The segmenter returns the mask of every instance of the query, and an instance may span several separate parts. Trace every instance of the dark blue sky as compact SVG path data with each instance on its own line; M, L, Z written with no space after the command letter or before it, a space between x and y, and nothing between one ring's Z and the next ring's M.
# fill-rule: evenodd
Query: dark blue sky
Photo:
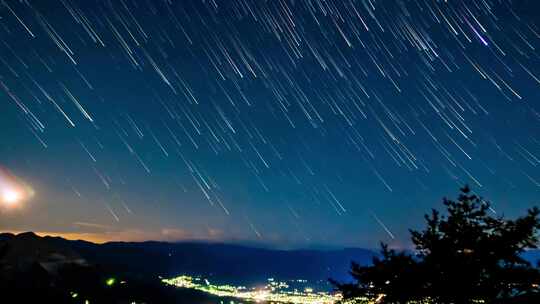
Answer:
M487 0L479 1L383 0L291 0L89 1L4 1L0 2L0 113L0 163L4 174L30 186L35 193L16 208L2 208L0 229L13 231L32 230L94 240L195 239L270 243L280 247L327 245L376 246L379 239L397 246L407 246L407 228L422 224L422 213L439 206L442 196L455 197L459 186L468 183L474 191L492 201L495 213L513 216L540 202L540 57L539 8L535 1Z

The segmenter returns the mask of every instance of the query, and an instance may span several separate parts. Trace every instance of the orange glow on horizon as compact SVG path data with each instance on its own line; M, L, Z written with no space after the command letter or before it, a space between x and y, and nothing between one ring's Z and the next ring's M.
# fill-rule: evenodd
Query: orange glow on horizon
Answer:
M155 241L172 241L170 242L201 240L209 241L214 239L204 237L198 238L189 236L170 238L162 232L156 231L146 231L135 229L128 229L128 230L93 232L76 232L68 231L64 232L60 231L32 231L37 235L42 237L46 236L55 237L60 237L69 240L81 240L99 244L110 242L132 242ZM17 234L28 231L12 230L7 230L2 232Z

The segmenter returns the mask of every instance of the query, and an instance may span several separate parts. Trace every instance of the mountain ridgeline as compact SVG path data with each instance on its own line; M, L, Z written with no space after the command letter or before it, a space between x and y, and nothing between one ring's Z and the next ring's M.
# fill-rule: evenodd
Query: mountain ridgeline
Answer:
M160 276L167 277L182 274L200 275L217 280L237 283L254 282L262 282L271 277L286 279L304 279L312 281L325 281L330 277L347 279L350 262L355 261L362 264L369 264L375 252L365 249L317 250L275 250L228 244L193 242L172 243L151 241L143 242L113 242L102 244L97 244L85 241L72 241L57 237L40 237L30 232L17 234L0 234L0 259L5 263L14 263L17 258L17 265L22 260L50 260L52 256L63 256L70 260L95 265L119 272L142 276Z

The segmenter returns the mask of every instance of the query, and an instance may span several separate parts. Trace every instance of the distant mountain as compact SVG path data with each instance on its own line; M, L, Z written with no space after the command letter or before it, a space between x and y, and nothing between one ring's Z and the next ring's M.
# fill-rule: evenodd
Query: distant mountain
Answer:
M347 280L351 261L367 265L377 253L366 249L352 248L337 250L275 250L227 244L195 242L174 243L150 241L144 242L113 242L102 244L96 244L85 241L72 241L57 237L41 237L29 232L16 235L10 234L0 234L0 266L2 261L23 266L34 259L43 265L50 263L75 263L97 265L109 270L132 275L155 277L159 276L168 277L184 274L201 275L217 281L224 281L233 283L262 282L271 277L283 279L306 279L312 281L325 281L329 278L340 280ZM535 263L540 259L540 251L528 251L523 257ZM10 247L6 250L1 244L10 242Z
M329 277L346 280L351 260L364 265L371 262L374 252L364 249L320 250L274 250L227 244L192 242L185 243L149 242L113 242L102 244L96 244L85 241L72 241L57 237L40 237L30 232L15 235L11 234L0 234L0 263L15 265L28 264L33 260L43 264L54 262L71 262L93 264L120 272L148 276L160 276L167 277L182 274L196 274L236 283L265 281L269 276L284 279L301 279L326 281Z
M59 246L49 237L42 238L31 232L27 232L16 235L6 233L0 234L0 277L9 277L29 270L33 267L37 266L50 273L56 273L59 267L69 264L73 264L87 267L88 263L67 244L63 246Z
M204 304L217 303L228 298L219 298L194 290L170 288L161 283L156 276L152 276L148 273L137 273L138 267L134 265L134 270L122 271L131 267L131 263L124 263L121 268L114 265L114 259L108 261L105 255L100 254L104 263L100 265L98 260L86 259L77 251L83 247L83 252L93 259L96 252L101 252L101 245L80 241L70 241L55 237L40 237L30 231L16 235L7 233L0 234L0 294L3 301L7 300L11 303L83 303L87 300L91 303L161 303L190 304L197 303ZM12 302L8 300L17 300Z
M211 277L216 280L239 283L248 282L261 282L270 277L275 277L283 279L301 279L326 281L329 277L346 280L351 261L355 261L361 264L368 264L375 254L372 250L360 249L324 250L273 250L236 245L198 242L180 243L154 242L113 242L102 244L98 244L82 241L70 241L59 238L49 238L49 241L72 249L88 261L124 272L128 272L149 275L158 275L166 277L182 274L196 274Z

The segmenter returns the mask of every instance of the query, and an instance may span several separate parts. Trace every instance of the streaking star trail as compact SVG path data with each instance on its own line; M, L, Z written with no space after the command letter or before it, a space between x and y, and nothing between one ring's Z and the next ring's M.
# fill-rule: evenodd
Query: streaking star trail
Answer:
M540 191L540 71L539 1L529 0L295 0L195 0L189 1L83 0L1 0L0 5L0 159L14 174L36 182L33 202L40 207L27 210L23 219L12 216L0 222L4 230L31 229L61 233L90 233L87 226L72 227L75 222L95 223L92 233L130 235L134 239L198 239L258 241L287 247L310 244L375 246L380 239L399 243L423 212L466 183L477 193L493 200L493 209L508 215L538 203ZM4 206L28 200L32 194L2 178L0 193Z

